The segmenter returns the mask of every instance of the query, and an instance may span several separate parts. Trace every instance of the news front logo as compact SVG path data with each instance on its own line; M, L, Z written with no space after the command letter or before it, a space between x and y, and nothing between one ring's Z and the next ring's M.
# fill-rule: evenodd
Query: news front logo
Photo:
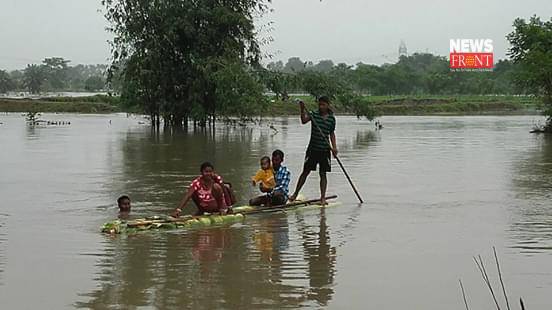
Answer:
M449 59L451 71L492 71L494 66L493 41L490 39L450 39L450 55Z

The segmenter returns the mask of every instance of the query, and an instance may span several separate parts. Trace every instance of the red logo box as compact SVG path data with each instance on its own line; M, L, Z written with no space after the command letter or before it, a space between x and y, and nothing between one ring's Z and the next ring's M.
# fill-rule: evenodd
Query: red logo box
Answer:
M449 63L451 69L493 69L493 53L450 53Z

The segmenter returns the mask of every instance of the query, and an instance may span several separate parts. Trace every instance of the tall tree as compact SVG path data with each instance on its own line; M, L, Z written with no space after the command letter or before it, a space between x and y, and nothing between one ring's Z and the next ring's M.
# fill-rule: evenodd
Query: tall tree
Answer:
M28 65L24 71L23 79L23 83L26 89L32 94L36 94L40 92L46 79L46 74L42 66L37 65L33 63L32 65Z
M60 57L54 57L50 58L45 58L43 61L43 69L47 79L48 85L51 90L64 90L67 85L68 64L70 61Z
M100 76L92 76L87 79L86 78L84 89L91 92L98 91L104 89L105 85L105 79Z
M109 29L115 35L112 45L113 61L110 72L121 71L121 76L123 97L138 101L147 113L151 114L153 120L163 116L164 121L178 127L186 124L190 116L204 125L208 120L213 122L218 112L233 111L241 114L248 112L238 107L242 102L250 102L257 99L262 101L262 92L254 91L239 91L234 83L226 83L231 75L248 84L259 84L250 68L258 66L261 54L253 19L267 10L267 2L263 0L207 1L135 0L102 0L106 10L106 17L111 25Z
M8 73L9 72L3 71L5 70L0 70L0 93L5 93L14 89L15 88L15 84L14 82Z
M299 57L290 57L284 67L284 72L289 73L296 73L304 71L306 67L307 63L302 61Z
M328 72L332 70L334 66L334 62L331 60L322 60L318 62L312 69L319 72Z
M513 25L514 29L507 37L512 46L509 50L509 55L515 64L519 65L515 79L516 83L538 96L542 97L546 108L545 114L548 116L547 129L552 131L552 18L548 21L542 21L538 16L532 16L528 22L519 18L514 21Z

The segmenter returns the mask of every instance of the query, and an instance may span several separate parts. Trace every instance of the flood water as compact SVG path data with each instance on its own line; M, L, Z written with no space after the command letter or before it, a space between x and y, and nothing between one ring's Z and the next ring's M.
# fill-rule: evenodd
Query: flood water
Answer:
M340 155L366 202L360 206L334 160L327 193L339 195L340 206L252 216L231 227L110 237L99 233L100 224L118 217L115 199L123 193L132 196L134 217L170 213L205 159L214 162L217 172L233 184L242 203L256 193L248 178L258 170L258 159L280 147L285 153L285 163L293 172L292 190L299 175L310 128L299 124L298 118L267 120L262 126L234 127L218 126L215 132L153 133L148 125L137 123L143 119L121 115L42 115L43 119L72 121L68 126L28 127L20 114L1 114L0 124L0 309L54 309L77 308L104 309L262 309L269 308L394 309L465 309L458 280L462 279L471 309L492 309L495 305L471 257L481 254L499 297L497 274L491 248L496 247L510 301L515 305L521 295L528 309L550 309L552 299L552 138L527 133L537 116L382 117L383 130L375 131L371 122L350 117L337 117L337 133ZM303 192L308 197L318 196L318 175L312 173Z

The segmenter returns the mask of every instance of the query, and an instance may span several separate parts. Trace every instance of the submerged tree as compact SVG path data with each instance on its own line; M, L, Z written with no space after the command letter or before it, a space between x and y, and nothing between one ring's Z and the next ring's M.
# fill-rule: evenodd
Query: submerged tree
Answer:
M111 25L109 29L115 36L112 42L112 65L110 71L110 78L118 71L122 87L121 92L126 101L135 101L158 123L160 118L175 127L186 126L190 117L202 125L214 121L216 117L231 114L245 118L256 110L243 108L264 100L260 82L251 69L258 66L261 54L253 19L264 13L268 4L265 0L205 1L139 0L104 0L105 16Z
M530 92L542 98L545 108L545 114L547 117L546 131L552 132L552 18L548 21L542 21L538 16L532 16L528 22L519 18L514 21L514 31L510 33L507 37L512 46L509 51L509 55L518 66L518 70L514 77L516 83Z

